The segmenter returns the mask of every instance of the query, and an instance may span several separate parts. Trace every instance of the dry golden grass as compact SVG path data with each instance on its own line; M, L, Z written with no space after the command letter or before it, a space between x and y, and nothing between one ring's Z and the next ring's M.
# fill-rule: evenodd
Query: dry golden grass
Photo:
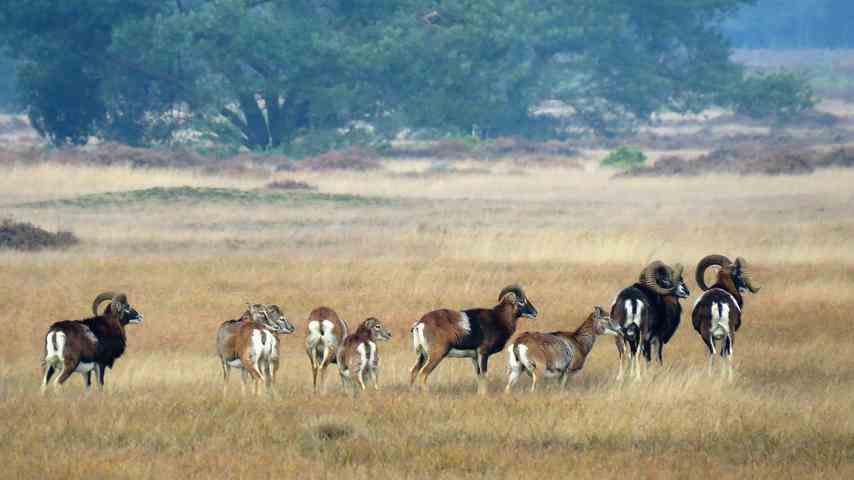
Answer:
M303 174L292 176L319 185L322 191L383 197L386 201L371 205L342 202L246 206L236 205L144 204L123 208L21 208L16 203L85 193L169 185L259 187L268 181L199 176L182 172L49 166L0 171L0 206L16 218L74 230L85 242L71 251L36 254L0 252L0 316L8 326L0 340L0 458L7 478L329 478L477 478L562 477L725 478L852 477L854 471L854 351L850 311L854 310L853 171L833 171L802 177L608 180L606 172L534 168L522 176L498 165L494 173L448 177L436 182L401 177L388 172ZM697 294L692 268L701 256L713 252L744 256L753 262L764 290L747 298L744 324L734 344L738 378L731 385L705 373L705 350L691 326L689 312L666 352L666 366L651 368L644 381L615 384L616 354L609 339L598 343L579 380L567 390L502 395L506 355L496 355L490 362L490 395L477 397L469 361L448 359L431 379L434 390L422 395L406 390L407 374L413 360L407 328L423 313L434 308L490 306L504 284L521 280L542 316L536 321L521 320L521 329L572 328L595 304L606 305L652 257L686 264L693 296L682 304L688 312ZM73 376L62 392L42 398L38 393L43 335L51 321L86 316L92 296L105 289L123 289L145 317L145 324L128 328L129 350L108 375L107 393L84 396L80 376ZM395 332L393 342L381 344L383 389L353 399L341 394L335 369L329 375L330 392L322 399L311 395L309 362L302 349L306 315L321 303L337 309L351 324L375 314ZM224 399L213 340L218 323L239 314L245 301L280 303L300 330L281 339L283 359L275 399L242 397L235 377Z

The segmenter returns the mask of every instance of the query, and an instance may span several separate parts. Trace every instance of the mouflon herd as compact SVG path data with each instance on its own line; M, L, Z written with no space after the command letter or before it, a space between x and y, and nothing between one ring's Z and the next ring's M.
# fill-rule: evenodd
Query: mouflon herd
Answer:
M509 347L506 392L510 392L523 373L531 377L531 392L543 378L556 378L562 387L582 369L599 335L614 336L619 358L618 380L627 373L639 380L643 363L650 364L654 349L659 363L663 363L664 348L679 327L682 311L680 301L691 294L683 278L683 266L654 260L642 270L636 282L619 291L608 312L596 305L575 330L545 332L527 331L513 338L520 318L536 319L539 312L522 287L516 284L501 288L497 304L490 308L440 309L426 313L409 329L416 360L410 371L410 388L426 388L429 375L446 358L469 358L473 366L479 392L485 393L489 357ZM44 338L43 377L41 388L43 393L53 378L56 389L74 373L82 374L88 392L94 370L101 390L107 368L112 368L127 348L126 325L143 323L143 315L132 307L125 293L105 292L96 296L92 306L92 318L60 321L51 325ZM331 363L337 366L344 391L363 392L369 384L379 390L380 359L378 342L392 340L392 332L376 317L368 317L351 332L347 322L332 309L324 306L314 309L307 318L305 345L311 366L314 392L324 391L326 371ZM708 368L711 375L715 354L720 354L721 374L732 380L734 336L742 324L743 293L760 291L744 258L733 260L718 254L705 256L696 267L695 279L702 293L693 305L692 324L708 350ZM232 368L241 371L243 391L251 379L256 395L262 382L271 395L279 363L280 335L296 331L278 305L249 303L241 317L223 322L216 333L216 347L226 388ZM711 287L704 281L707 269L718 267Z

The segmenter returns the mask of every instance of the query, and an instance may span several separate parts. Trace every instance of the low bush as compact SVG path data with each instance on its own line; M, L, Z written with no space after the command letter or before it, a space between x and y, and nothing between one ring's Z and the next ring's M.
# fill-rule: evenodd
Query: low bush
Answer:
M63 249L78 244L79 240L72 232L64 231L50 232L30 223L22 222L17 222L9 218L0 220L0 250L9 249L27 251L36 251L44 249Z
M604 167L611 167L623 170L629 170L643 166L647 159L646 155L641 151L635 148L622 146L617 149L609 153L606 157L601 160L600 165Z
M317 190L317 187L314 186L302 181L295 180L289 179L279 180L268 183L265 187L266 189L277 190Z

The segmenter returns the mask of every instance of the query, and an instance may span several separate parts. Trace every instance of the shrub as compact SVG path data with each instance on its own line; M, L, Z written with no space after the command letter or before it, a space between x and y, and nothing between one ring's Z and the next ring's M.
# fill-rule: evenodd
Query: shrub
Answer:
M785 72L751 76L739 82L726 94L724 104L729 104L736 113L755 119L773 119L780 122L792 120L813 107L816 102L813 91L806 79L799 75Z
M644 165L647 158L643 152L635 148L622 146L617 149L609 153L605 158L601 160L600 165L604 167L613 167L625 170L630 170Z
M317 190L317 187L314 186L302 181L288 179L269 182L265 187L266 189L281 190Z
M78 244L80 240L72 233L67 231L49 232L30 223L16 222L9 218L0 221L0 249L10 249L28 251L36 251L44 249L63 249Z

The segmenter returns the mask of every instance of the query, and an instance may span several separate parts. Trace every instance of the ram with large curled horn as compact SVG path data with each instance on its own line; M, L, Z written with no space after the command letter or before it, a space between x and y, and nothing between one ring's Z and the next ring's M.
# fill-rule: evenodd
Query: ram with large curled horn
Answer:
M42 382L43 393L56 372L60 372L55 381L56 388L63 383L75 372L84 376L87 392L91 386L91 373L97 370L99 387L103 390L106 368L112 368L116 360L123 355L126 348L126 340L125 327L129 324L142 323L144 317L129 304L126 293L105 292L96 296L92 306L93 317L81 320L57 322L51 325L45 337L44 375ZM103 313L99 314L98 309L103 302L109 302Z
M486 379L489 357L502 350L517 328L517 322L520 317L537 318L538 312L520 285L513 284L501 289L498 298L498 304L491 308L480 308L464 310L441 309L429 312L421 317L411 328L413 344L417 357L416 362L410 372L410 387L420 378L421 386L426 387L428 377L445 357L470 358L477 376L477 388L480 393L486 393Z
M663 349L672 337L680 323L682 309L678 299L688 297L689 291L683 280L683 267L678 263L671 266L657 260L647 265L640 274L638 282L620 291L612 304L611 317L622 329L622 335L615 340L620 359L618 379L623 379L625 351L628 346L628 369L639 379L641 375L638 355L642 352L647 362L651 361L652 347L657 344L657 356L659 363L663 363Z
M743 304L743 292L756 293L761 289L752 278L748 264L744 258L738 257L734 262L724 255L714 254L705 257L697 264L696 277L698 285L704 292L695 303L692 315L692 321L694 328L701 337L708 350L709 356L709 372L711 373L718 342L720 342L721 370L731 379L733 375L733 348L735 332L740 328ZM716 273L716 279L710 288L705 281L705 273L712 266L720 267Z

